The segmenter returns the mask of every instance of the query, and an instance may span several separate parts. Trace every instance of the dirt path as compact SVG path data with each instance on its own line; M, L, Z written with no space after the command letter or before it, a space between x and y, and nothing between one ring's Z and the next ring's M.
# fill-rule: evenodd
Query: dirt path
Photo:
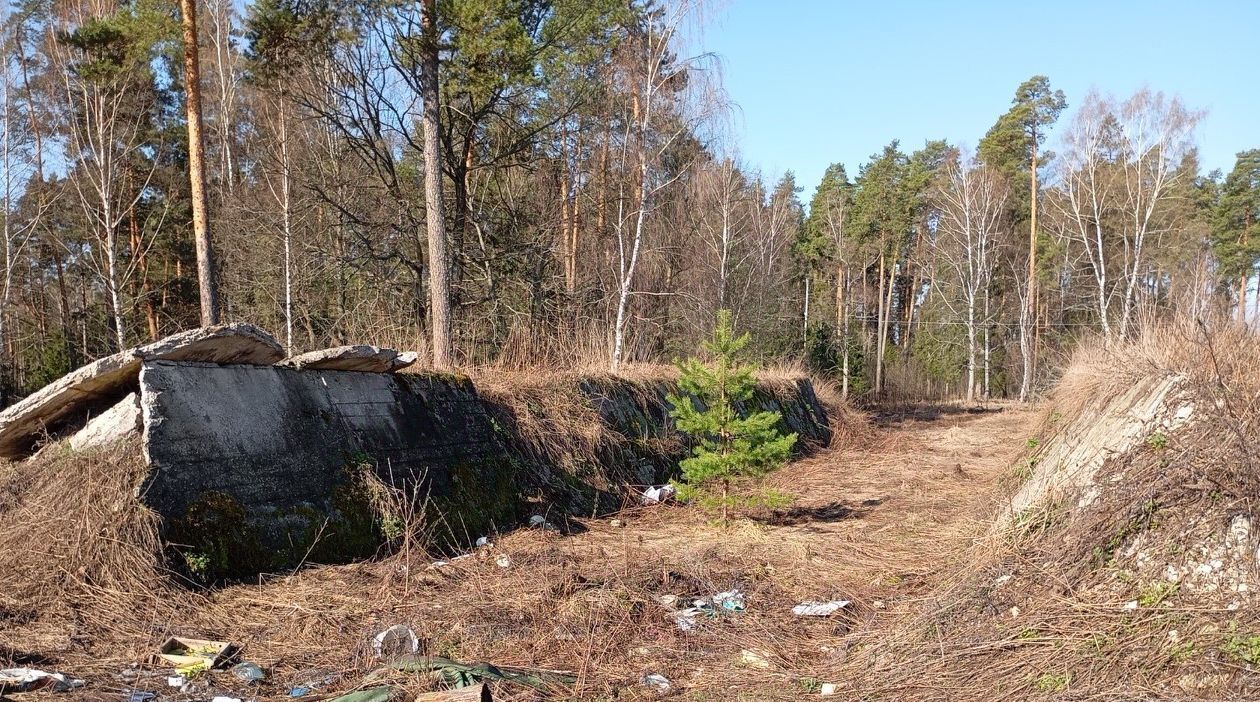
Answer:
M670 622L668 609L647 604L647 624L640 622L609 638L629 655L592 656L582 669L598 689L598 679L627 681L655 671L675 682L683 699L795 699L826 679L828 670L843 659L863 624L915 604L991 517L998 483L1026 445L1036 414L1009 406L977 414L958 410L881 418L874 434L858 446L833 448L787 466L773 477L770 485L797 497L791 507L723 530L690 508L648 508L621 515L626 527L614 527L607 520L591 521L587 533L551 542L589 582L617 582L644 599L676 594L682 600L738 586L748 593L748 611L701 625L685 635L661 631L659 621ZM851 599L850 616L815 621L791 616L791 606L803 600ZM601 626L593 624L587 634L598 640Z

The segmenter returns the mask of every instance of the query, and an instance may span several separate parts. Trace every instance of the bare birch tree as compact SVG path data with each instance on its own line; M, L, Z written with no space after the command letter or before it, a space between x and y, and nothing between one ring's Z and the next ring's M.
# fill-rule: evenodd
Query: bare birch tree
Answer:
M973 401L976 394L978 343L981 332L992 323L988 298L998 260L998 246L1008 195L1008 186L997 172L968 157L959 157L946 164L943 182L938 189L940 218L934 243L938 261L953 274L951 282L934 287L947 306L957 314L956 305L961 304L967 339L967 380L966 401ZM982 355L987 359L989 351L986 336Z
M1092 278L1095 310L1105 338L1109 341L1129 336L1141 283L1149 274L1148 247L1168 229L1168 202L1181 175L1176 168L1192 145L1191 136L1202 114L1188 110L1180 101L1144 89L1119 105L1113 100L1090 92L1077 112L1063 140L1063 152L1058 164L1058 191L1054 200L1061 216L1060 235L1081 243Z
M647 219L659 193L677 180L682 171L675 163L673 174L665 173L661 159L682 136L691 134L695 124L688 119L703 120L705 109L713 107L712 94L703 94L705 86L699 67L709 56L678 57L685 48L685 33L690 24L699 21L700 4L692 0L677 0L662 8L659 13L647 13L629 41L630 62L627 80L630 97L625 107L625 126L621 154L622 170L633 170L632 193L626 193L626 182L622 182L617 200L617 216L613 223L616 245L616 307L610 363L611 371L616 372L623 361L629 317L629 304L634 291L635 277L643 251ZM699 111L684 117L688 109Z

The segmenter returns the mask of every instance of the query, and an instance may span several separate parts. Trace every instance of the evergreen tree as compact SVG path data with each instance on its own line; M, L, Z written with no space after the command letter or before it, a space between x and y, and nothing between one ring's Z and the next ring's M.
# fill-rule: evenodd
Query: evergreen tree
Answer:
M1223 275L1233 280L1238 287L1238 319L1245 322L1245 315L1247 282L1260 262L1260 148L1238 153L1235 166L1224 180L1214 222L1213 245Z
M752 367L739 364L738 357L751 338L747 333L736 338L733 330L730 310L720 310L713 338L701 346L711 358L710 366L693 357L679 364L681 393L668 395L677 428L697 440L691 456L681 462L684 483L682 495L713 499L711 491L715 484L720 485L720 495L716 500L722 511L722 521L726 523L731 502L729 491L732 479L743 477L760 477L780 467L786 462L797 439L796 433L784 435L776 428L782 416L772 411L742 413L739 406L752 398L756 384Z

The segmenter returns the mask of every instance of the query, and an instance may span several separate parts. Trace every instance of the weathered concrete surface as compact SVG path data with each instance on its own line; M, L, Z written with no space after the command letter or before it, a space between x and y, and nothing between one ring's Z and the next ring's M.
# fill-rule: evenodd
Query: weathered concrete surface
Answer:
M0 412L0 457L15 458L29 454L43 436L63 434L66 430L82 426L87 418L112 406L138 386L136 380L142 363L147 360L189 360L225 364L271 364L283 358L281 347L265 332L250 324L229 324L186 331L155 342L100 359L74 371Z
M1142 378L1124 391L1083 412L1049 440L1036 455L1035 470L1012 498L1003 518L998 521L998 528L1014 523L1028 510L1040 505L1055 504L1075 499L1077 509L1093 504L1105 487L1098 482L1097 475L1109 457L1127 453L1160 428L1170 431L1184 423L1191 411L1177 394L1185 379L1173 373Z
M175 542L192 543L231 522L245 544L256 540L275 561L255 564L259 570L299 561L317 540L321 550L311 560L369 556L379 544L370 506L362 504L364 486L354 471L365 465L384 483L398 487L447 519L447 539L480 534L515 523L521 495L510 467L510 450L500 439L470 381L454 376L403 375L321 370L298 370L277 366L229 366L153 361L144 363L140 378L144 426L144 451L152 470L141 489L145 502L165 517Z
M291 368L315 370L335 370L386 373L397 371L412 365L419 359L415 352L400 352L394 349L365 345L348 345L309 352L283 360L278 364Z
M112 408L89 420L87 424L70 438L68 443L73 450L80 451L113 443L140 432L142 428L142 415L139 396L133 391Z

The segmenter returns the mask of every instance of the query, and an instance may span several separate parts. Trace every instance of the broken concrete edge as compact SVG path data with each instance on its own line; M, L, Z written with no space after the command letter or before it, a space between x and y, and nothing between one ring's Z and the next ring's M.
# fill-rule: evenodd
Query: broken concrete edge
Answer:
M99 359L75 370L0 412L0 457L13 459L27 456L44 436L55 438L69 430L83 426L92 414L107 410L127 393L137 388L141 363L148 360L199 361L221 364L242 364L269 365L283 358L282 348L268 333L250 323L234 323L190 330L169 336L159 341L137 347Z
M1099 482L1098 475L1108 460L1132 451L1156 431L1172 432L1182 427L1191 417L1194 408L1185 395L1186 376L1169 372L1145 377L1084 410L1076 416L1068 417L1028 455L1013 465L1016 473L1025 475L1024 480L999 512L990 532L999 535L1016 526L1034 510L1053 504L1061 504L1075 510L1091 505L1108 486Z
M114 443L140 432L143 427L139 395L133 391L108 410L88 420L87 424L68 439L69 447L77 452Z
M297 369L314 370L335 370L385 373L394 372L413 365L418 359L417 352L400 352L395 349L368 345L345 345L305 353L279 361L276 365Z

